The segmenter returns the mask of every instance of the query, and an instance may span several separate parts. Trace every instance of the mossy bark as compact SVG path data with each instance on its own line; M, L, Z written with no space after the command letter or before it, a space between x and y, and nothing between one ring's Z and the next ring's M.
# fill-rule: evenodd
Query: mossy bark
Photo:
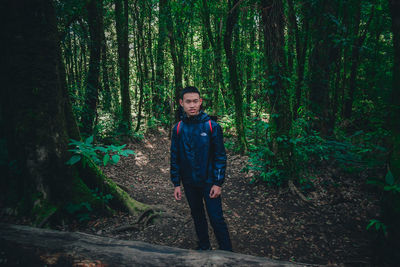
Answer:
M235 0L236 1L229 1L229 12L227 17L226 28L224 39L224 45L227 61L229 72L229 86L232 93L234 97L235 109L235 121L237 136L237 141L239 145L240 151L242 154L247 153L248 147L244 126L243 106L242 91L239 82L238 76L236 55L232 49L233 29L237 27L239 10L239 2Z
M400 114L400 14L399 10L400 6L400 1L396 0L389 1L390 5L391 14L392 20L393 42L394 61L393 64L393 73L391 105L390 127L392 131L392 141L393 147L391 159L391 169L394 175L398 179L400 179L400 122L399 118Z
M65 78L65 71L62 62L53 3L49 0L3 1L8 10L6 19L13 23L7 23L5 31L9 37L5 43L6 77L1 99L1 112L3 123L8 126L1 133L0 139L5 139L8 163L14 165L13 170L8 172L2 177L1 200L11 206L19 206L21 213L35 217L36 222L40 222L57 209L60 217L66 216L65 207L67 203L77 204L87 200L95 209L105 205L95 197L90 189L98 188L104 194L112 194L115 198L109 203L112 207L125 209L132 213L146 209L147 206L133 200L109 179L91 162L82 162L71 167L65 164L71 155L68 151L68 143L70 138L79 140L80 136L68 96Z
M289 141L292 122L292 115L289 101L290 97L288 88L289 88L286 60L284 31L285 27L284 12L284 7L282 1L268 0L261 1L262 7L262 14L264 33L265 57L267 67L266 74L270 84L267 91L267 97L269 101L270 118L269 122L270 126L267 133L272 137L272 150L274 154L274 165L279 169L285 172L288 179L293 179L294 168L292 156L293 152L293 147Z
M128 31L128 0L115 0L115 10L116 28L118 51L118 69L120 81L121 100L122 110L122 119L120 127L124 134L130 133L132 129L131 101L129 91L129 54Z

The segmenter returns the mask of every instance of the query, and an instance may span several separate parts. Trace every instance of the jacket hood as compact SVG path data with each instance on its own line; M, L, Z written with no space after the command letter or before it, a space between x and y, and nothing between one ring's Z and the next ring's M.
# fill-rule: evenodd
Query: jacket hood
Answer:
M184 123L199 123L209 121L210 119L209 115L207 114L202 110L200 110L199 114L195 116L191 117L188 117L186 113L184 113L183 118Z

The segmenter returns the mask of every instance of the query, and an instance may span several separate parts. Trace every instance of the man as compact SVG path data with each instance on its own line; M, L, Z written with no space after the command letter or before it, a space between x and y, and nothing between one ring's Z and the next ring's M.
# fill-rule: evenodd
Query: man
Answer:
M174 196L176 200L181 200L181 182L182 182L187 200L190 207L198 239L198 250L211 250L211 247L208 234L208 226L204 209L204 201L206 206L207 212L217 240L219 245L219 249L224 250L232 251L231 243L226 223L223 216L221 200L221 187L224 181L226 164L226 155L223 140L222 130L219 124L211 120L209 116L201 110L202 99L198 90L196 87L186 87L182 92L179 102L184 112L182 121L178 122L173 128L171 144L171 180L175 187Z

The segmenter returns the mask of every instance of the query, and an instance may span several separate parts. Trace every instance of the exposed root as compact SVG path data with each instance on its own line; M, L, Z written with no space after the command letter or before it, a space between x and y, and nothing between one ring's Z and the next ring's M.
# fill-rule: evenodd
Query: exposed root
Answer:
M58 210L59 209L55 209L47 215L37 226L38 228L42 228L47 221L48 221L50 217L54 215Z
M144 225L147 226L151 223L155 221L153 220L158 217L161 217L160 213L155 213L151 214L148 216L147 217L145 221L144 220Z
M115 183L117 182L114 183L126 192L127 192L131 191L125 186L119 183Z
M148 209L143 212L142 213L138 218L135 224L141 224L142 222L146 222L148 217L152 215L153 213L154 215L154 210L151 208Z
M298 195L302 201L308 204L313 206L313 203L302 194L302 192L294 185L292 180L289 180L288 183L289 187L291 191L294 195Z
M135 231L139 231L144 227L142 226L147 226L154 222L156 218L177 218L184 219L184 217L175 213L176 212L166 211L164 209L165 207L161 205L154 205L156 206L152 206L141 213L141 214L138 218L135 223L119 227L112 230L111 232L116 232L129 231L131 230ZM190 217L185 223L185 224L190 221Z
M119 232L128 231L139 231L141 230L137 225L133 224L134 225L129 225L118 227L112 230L111 232L115 233Z

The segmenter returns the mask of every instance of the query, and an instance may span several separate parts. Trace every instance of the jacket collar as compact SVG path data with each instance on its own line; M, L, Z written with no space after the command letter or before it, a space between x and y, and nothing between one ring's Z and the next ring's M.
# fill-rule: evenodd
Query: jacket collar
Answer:
M186 113L184 113L183 118L183 122L188 123L198 123L202 122L207 121L210 119L208 115L202 110L200 110L199 114L191 117L188 117Z

